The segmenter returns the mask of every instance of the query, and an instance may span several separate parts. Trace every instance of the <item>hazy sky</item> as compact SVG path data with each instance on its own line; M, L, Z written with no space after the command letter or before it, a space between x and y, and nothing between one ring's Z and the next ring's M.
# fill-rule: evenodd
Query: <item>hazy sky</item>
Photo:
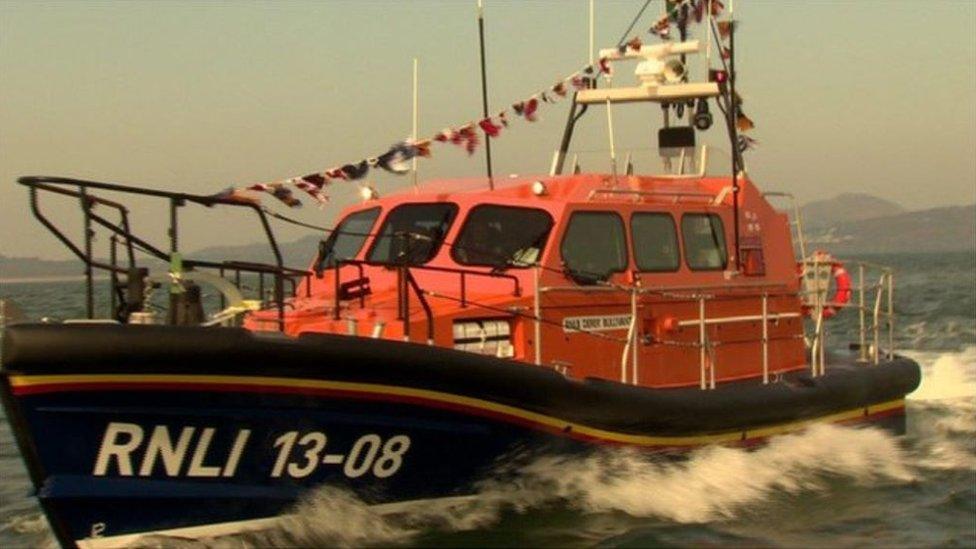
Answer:
M481 111L475 1L163 2L1 2L0 14L0 254L60 258L68 255L29 214L26 190L14 182L25 174L63 175L202 193L215 192L225 187L299 175L374 155L410 133L411 58L421 58L421 135L476 118ZM751 176L764 188L792 191L805 201L849 191L867 191L915 208L975 202L976 191L976 1L735 0L742 26L737 38L740 86L761 147L748 155ZM486 1L491 110L536 92L578 68L587 59L587 1ZM516 123L493 144L497 173L545 173L565 120L567 103L542 109L538 124ZM184 247L257 241L256 224L229 214L208 215L187 213ZM421 163L421 178L481 175L484 157L442 146ZM613 46L643 1L597 0L597 45ZM658 119L648 105L615 111L621 147L647 148ZM606 120L601 108L585 118L581 148L606 148ZM161 241L164 211L136 208L135 224ZM62 213L69 229L81 228L73 203L51 201L51 212ZM319 224L331 223L336 206L321 211L308 204L299 216ZM408 179L383 174L374 179L382 193L410 183ZM332 186L334 205L351 201L355 186ZM606 172L606 159L589 154L583 168ZM637 28L643 33L662 8L657 0ZM615 86L634 82L630 71L619 71ZM301 233L285 229L281 238L291 240Z

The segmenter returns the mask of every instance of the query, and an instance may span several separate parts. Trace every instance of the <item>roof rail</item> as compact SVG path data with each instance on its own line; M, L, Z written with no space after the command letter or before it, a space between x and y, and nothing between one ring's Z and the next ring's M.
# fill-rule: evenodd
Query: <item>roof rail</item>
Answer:
M677 203L683 198L693 198L701 201L712 202L716 196L712 193L700 191L679 191L657 190L640 190L618 189L594 189L587 195L587 200L593 200L600 195L621 195L634 197L635 202L639 201L642 197L668 197L672 198L672 202Z

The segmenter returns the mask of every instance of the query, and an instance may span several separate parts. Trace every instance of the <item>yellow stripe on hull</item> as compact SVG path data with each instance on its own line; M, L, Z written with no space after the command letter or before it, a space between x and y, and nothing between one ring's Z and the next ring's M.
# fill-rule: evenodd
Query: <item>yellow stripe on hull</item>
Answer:
M509 416L541 425L557 430L614 443L637 446L691 446L763 438L799 430L814 423L834 423L855 420L863 417L904 407L904 398L812 418L764 427L720 433L684 436L651 436L613 432L510 406L476 398L423 389L386 385L322 380L250 376L127 374L91 374L87 375L52 375L30 376L13 375L9 377L12 387L36 388L48 385L153 384L236 385L316 390L328 390L420 399L472 408Z

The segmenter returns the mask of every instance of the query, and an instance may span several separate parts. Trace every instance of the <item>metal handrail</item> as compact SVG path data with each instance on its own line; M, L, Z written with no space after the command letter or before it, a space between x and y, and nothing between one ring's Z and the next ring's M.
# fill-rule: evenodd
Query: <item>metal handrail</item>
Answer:
M462 308L468 305L466 276L478 276L510 280L513 284L513 296L518 297L522 295L521 282L517 276L506 273L487 272L470 269L424 265L409 265L410 270L418 270L459 274L461 294L460 299ZM360 278L364 276L364 266L400 267L400 266L355 259L338 259L335 263L336 276L335 287L339 288L339 268L344 265L357 265ZM338 311L338 290L334 296L334 311Z
M618 189L594 189L587 195L587 200L592 200L598 195L615 195L632 196L638 199L645 197L653 197L657 196L672 197L676 201L685 197L702 199L706 199L710 202L715 198L715 194L698 191L679 191L657 190L640 190Z
M620 361L621 369L620 381L625 384L628 380L626 368L628 356L631 360L630 383L637 384L639 377L639 361L637 321L638 295L659 295L673 300L698 302L699 314L697 318L678 322L685 326L699 326L699 341L695 345L699 350L700 389L705 390L716 388L716 359L714 347L718 344L710 340L707 325L761 321L763 325L760 341L762 346L763 366L762 376L764 385L769 383L768 344L774 339L769 336L768 322L782 318L799 318L800 313L768 313L768 298L772 296L796 296L797 292L782 292L774 294L768 290L785 287L780 283L756 282L742 283L734 286L724 285L705 285L644 288L638 285L566 286L540 286L540 266L535 267L533 281L536 288L534 301L535 363L540 366L542 362L541 319L541 306L539 298L542 293L553 292L608 293L630 293L631 320ZM763 289L760 314L710 319L705 315L705 304L707 300L736 299L755 296L728 295L718 296L705 291L723 289ZM683 291L698 290L692 294L675 294L675 290Z
M805 239L803 231L800 210L798 202L793 194L785 192L769 191L762 194L763 198L774 197L789 198L793 210L794 220L789 224L796 227L797 239L800 251L800 257L804 259L807 257Z
M535 268L533 280L536 289L534 302L535 364L542 365L541 314L540 294L551 292L608 293L631 293L631 319L621 358L621 382L627 383L626 365L628 356L634 354L630 381L636 384L639 374L636 344L637 332L636 296L644 294L659 295L672 300L695 301L699 304L698 318L681 321L682 326L699 326L699 341L695 345L699 350L700 386L703 390L715 387L716 365L714 350L717 343L710 340L707 325L761 321L762 333L758 340L762 347L762 384L768 384L770 379L769 358L769 345L771 341L785 338L769 336L769 323L784 318L801 318L800 312L769 313L769 297L813 294L815 326L810 342L811 360L811 376L818 377L826 374L826 332L823 314L825 307L836 304L826 300L825 289L820 289L820 261L816 257L812 262L816 290L807 290L772 292L786 284L759 282L734 285L707 285L643 288L636 285L605 284L598 286L541 286L540 267ZM873 310L875 343L871 357L875 364L879 363L880 317L886 317L888 332L888 359L893 358L893 276L889 268L880 266L884 271L878 284L871 286L877 293ZM755 297L730 294L716 295L705 291L747 289L762 289L760 314L708 319L705 313L706 301ZM864 341L864 308L861 304L861 340ZM888 311L881 310L882 296L887 296ZM859 284L862 304L865 288L862 276ZM698 292L689 294L676 294L674 290ZM861 345L863 355L865 346Z
M115 273L121 273L127 270L115 264L105 264L94 259L92 253L93 230L92 222L102 226L124 241L129 257L130 268L134 266L134 248L139 247L143 252L163 261L171 260L178 251L177 209L189 202L208 207L222 205L248 208L257 215L262 225L275 258L275 265L241 263L231 267L239 271L275 274L275 292L274 299L278 313L279 328L284 329L284 278L295 276L308 276L308 272L284 267L280 250L264 210L257 204L213 196L198 195L69 178L44 176L27 176L18 179L18 183L30 189L32 214L85 265L86 289L86 300L89 318L94 318L93 289L93 269L97 268ZM88 194L91 189L168 199L170 208L170 224L168 232L171 250L168 254L132 233L128 218L128 209L120 203ZM40 210L39 191L43 191L78 198L84 215L84 251L70 239ZM92 211L95 205L107 206L120 212L121 220L117 225ZM222 269L223 263L188 259L182 263L189 268L207 268ZM294 288L294 280L290 280Z
M694 292L701 292L713 290L735 290L785 288L786 284L757 281L745 281L732 284L680 285L668 286L656 286L652 288L639 287L638 292L644 294L651 294L674 295L670 293L683 291ZM605 284L596 286L545 286L538 289L544 293L555 292L604 293L630 293L632 286L613 284ZM784 292L780 295L795 295L796 292Z
M858 311L858 338L859 362L880 364L881 323L884 319L887 335L887 350L886 355L889 360L894 358L894 281L893 270L887 266L870 262L856 260L847 262L857 266L857 303L843 303L844 308L851 308ZM826 361L825 344L826 333L823 322L819 320L824 308L838 304L826 301L826 285L821 284L819 277L822 264L815 257L813 261L806 260L802 264L813 266L814 276L814 290L801 291L801 295L812 295L814 299L814 307L817 320L815 324L811 347L814 375L823 375ZM867 267L880 271L878 282L874 284L865 284ZM871 315L871 324L870 328L872 344L868 345L868 333L867 315L869 311ZM868 306L867 297L868 291L874 291L873 304Z

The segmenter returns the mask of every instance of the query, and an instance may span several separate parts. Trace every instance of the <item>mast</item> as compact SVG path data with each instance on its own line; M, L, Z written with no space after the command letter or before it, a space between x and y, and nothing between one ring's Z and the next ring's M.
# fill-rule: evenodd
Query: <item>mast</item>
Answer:
M730 22L729 35L729 57L730 113L731 122L730 126L732 167L732 189L734 228L734 254L736 271L741 271L740 244L739 197L740 190L738 176L740 165L739 161L740 157L737 124L738 126L739 108L735 88L736 79L735 62L735 23L733 5L730 1L729 18Z
M488 119L488 105L487 88L486 65L485 42L483 6L483 0L478 0L477 7L480 53L480 62L482 90L483 117ZM485 132L486 169L490 190L494 189L491 152L491 137Z

